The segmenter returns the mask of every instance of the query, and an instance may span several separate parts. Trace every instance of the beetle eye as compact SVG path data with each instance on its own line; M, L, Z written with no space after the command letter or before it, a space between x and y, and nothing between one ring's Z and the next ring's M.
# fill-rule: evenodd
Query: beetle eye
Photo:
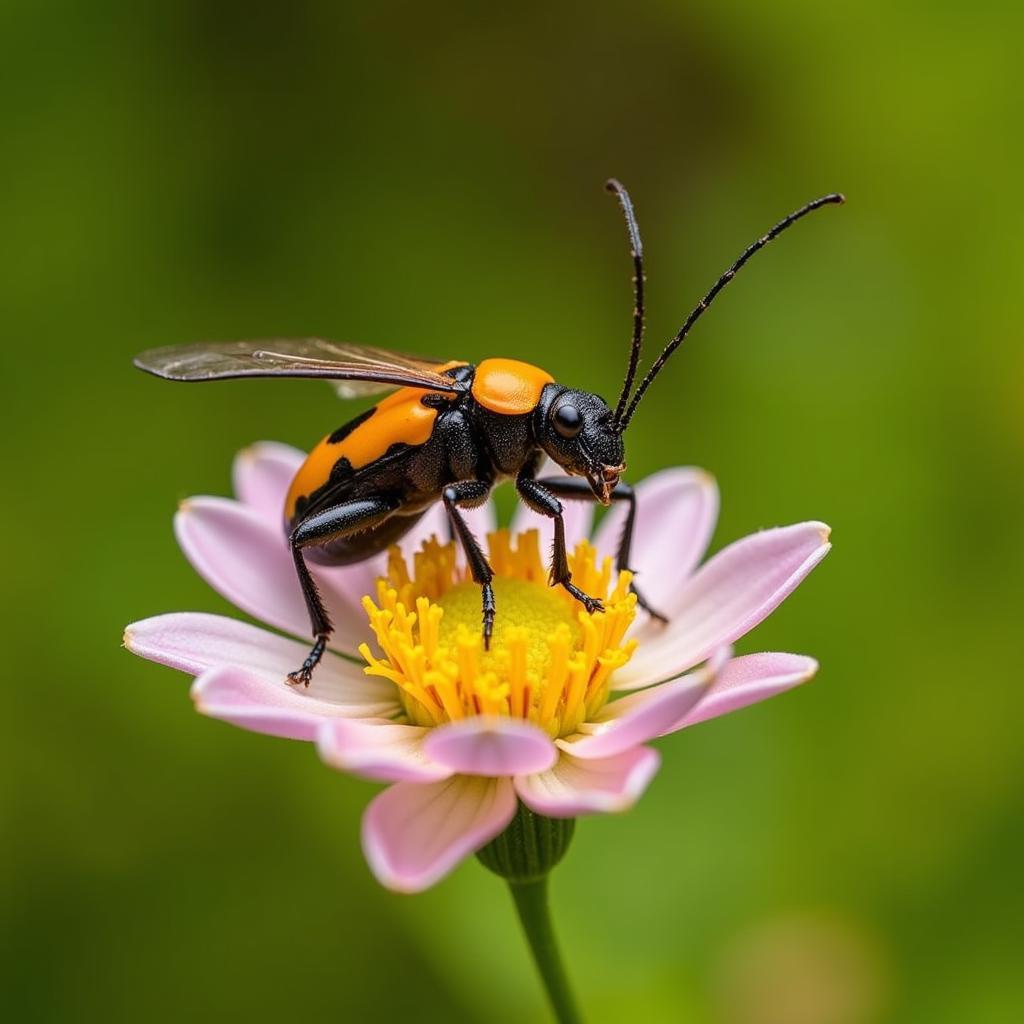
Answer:
M559 406L555 409L552 418L555 429L563 438L571 438L576 436L582 428L583 422L579 409L573 405L567 403Z

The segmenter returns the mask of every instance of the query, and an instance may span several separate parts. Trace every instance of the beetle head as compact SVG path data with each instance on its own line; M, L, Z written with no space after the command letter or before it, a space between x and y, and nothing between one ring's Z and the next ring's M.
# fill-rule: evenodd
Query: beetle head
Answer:
M536 434L538 442L545 452L569 474L586 477L596 498L604 505L610 504L611 494L625 468L622 436L614 421L612 411L602 398L591 393L550 384L545 387L537 411Z

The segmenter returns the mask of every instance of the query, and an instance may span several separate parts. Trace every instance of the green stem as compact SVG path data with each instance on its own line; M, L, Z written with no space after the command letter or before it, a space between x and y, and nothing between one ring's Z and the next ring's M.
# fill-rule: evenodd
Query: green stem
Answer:
M582 1020L576 1007L558 949L552 926L548 903L547 876L533 880L521 882L510 881L509 885L517 911L537 968L546 989L554 1015L559 1024L582 1024Z

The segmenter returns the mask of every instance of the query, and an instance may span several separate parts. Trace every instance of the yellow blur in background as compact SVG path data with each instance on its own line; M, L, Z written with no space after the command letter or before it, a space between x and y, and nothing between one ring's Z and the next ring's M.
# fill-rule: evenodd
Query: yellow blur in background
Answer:
M834 553L741 650L801 650L823 663L812 686L661 742L665 766L643 802L626 816L581 820L570 856L553 877L555 910L568 964L588 1020L738 1024L1005 1024L1024 1015L1020 938L1024 381L1020 286L1023 270L1021 12L1010 4L445 4L10 2L0 12L0 309L3 318L5 711L0 718L2 989L10 1021L339 1020L534 1022L546 1012L503 885L471 861L425 896L395 897L374 884L358 850L358 816L375 787L324 769L308 746L249 735L193 713L184 677L131 657L118 646L126 622L170 609L229 611L177 552L169 524L177 501L193 493L227 493L233 452L263 437L307 447L356 412L317 382L235 382L187 389L141 376L130 361L142 347L211 338L318 334L470 361L497 354L536 361L564 382L615 397L624 370L630 325L629 259L620 212L600 186L613 173L632 190L648 255L649 351L672 334L699 295L745 244L806 199L838 188L848 205L815 215L758 258L701 323L647 398L627 438L632 480L673 464L703 465L718 477L724 505L714 547L761 527L815 518L832 524Z

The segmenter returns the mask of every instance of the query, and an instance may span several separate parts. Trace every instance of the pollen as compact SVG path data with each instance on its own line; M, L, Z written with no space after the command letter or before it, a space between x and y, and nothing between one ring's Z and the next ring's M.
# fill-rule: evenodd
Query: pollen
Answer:
M631 573L614 571L611 558L600 559L591 543L582 540L568 557L574 585L603 602L604 611L590 613L562 587L551 587L540 554L537 530L526 531L514 538L505 529L487 536L497 612L489 650L483 648L480 588L457 561L454 544L428 540L409 564L397 548L390 550L387 576L377 581L376 601L367 595L362 602L377 644L376 654L367 643L360 646L367 674L389 679L397 686L407 722L428 727L476 715L506 715L531 721L555 737L571 734L607 702L611 674L629 660L637 643L624 637L635 616L636 598L630 590Z

